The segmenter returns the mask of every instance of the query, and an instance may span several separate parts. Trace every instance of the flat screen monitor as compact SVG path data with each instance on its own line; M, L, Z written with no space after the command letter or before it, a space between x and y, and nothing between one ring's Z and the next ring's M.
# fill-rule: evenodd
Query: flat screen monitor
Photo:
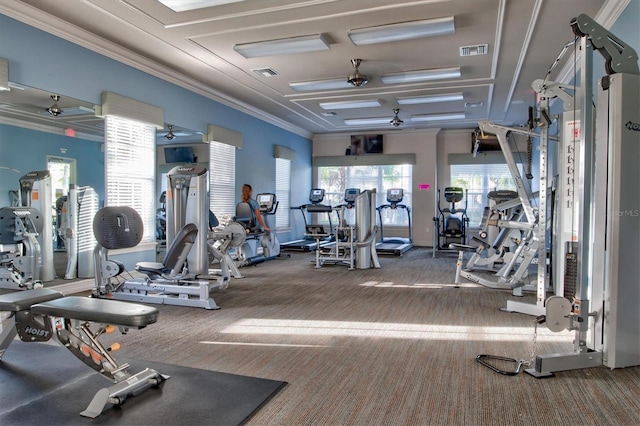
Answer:
M351 138L350 155L374 154L379 154L383 153L383 135L379 134L373 135L352 135Z
M187 146L187 147L164 147L165 163L169 164L172 163L194 163L195 158L192 147Z

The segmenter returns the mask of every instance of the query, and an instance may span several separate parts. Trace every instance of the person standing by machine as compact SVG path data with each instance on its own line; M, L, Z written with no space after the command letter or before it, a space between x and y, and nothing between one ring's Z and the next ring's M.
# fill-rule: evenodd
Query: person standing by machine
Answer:
M241 198L243 202L248 203L251 207L252 212L257 221L260 223L265 232L270 232L270 228L266 224L261 214L258 202L252 197L252 187L248 184L244 184L242 188L242 193Z

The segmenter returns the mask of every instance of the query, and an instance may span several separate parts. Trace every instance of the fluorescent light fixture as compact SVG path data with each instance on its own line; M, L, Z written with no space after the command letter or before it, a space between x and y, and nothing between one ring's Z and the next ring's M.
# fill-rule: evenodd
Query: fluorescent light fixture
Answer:
M347 34L355 45L364 45L405 40L429 37L452 34L455 32L454 17L451 16L442 18L426 20L406 22L388 25L379 26L349 30Z
M245 0L157 0L162 4L176 12L180 12L216 6L240 2Z
M355 88L350 84L349 84L346 78L339 78L341 79L318 80L314 81L298 82L293 82L288 84L293 90L298 91L312 91L333 90Z
M452 67L450 68L431 69L411 71L391 74L382 75L381 79L384 84L391 84L412 83L446 79L461 78L461 71L460 67Z
M9 69L8 68L8 60L6 59L0 58L0 91L9 91L10 89L8 78Z
M423 96L407 97L397 98L398 104L403 105L410 105L432 103L439 103L444 102L459 101L464 99L463 93L461 92L459 93L455 93L432 95Z
M329 50L329 43L322 34L313 35L274 40L240 44L234 45L234 50L246 58L251 58L312 52L324 50Z
M385 124L389 124L393 117L383 117L381 118L373 118L351 119L345 119L344 122L347 125L372 125Z
M455 113L446 113L423 115L414 115L410 116L410 120L416 122L422 122L441 121L461 119L465 119L467 115L463 112Z
M379 99L372 99L370 100L363 100L345 101L323 102L319 103L320 107L325 110L355 109L360 108L365 108L378 107L382 105Z

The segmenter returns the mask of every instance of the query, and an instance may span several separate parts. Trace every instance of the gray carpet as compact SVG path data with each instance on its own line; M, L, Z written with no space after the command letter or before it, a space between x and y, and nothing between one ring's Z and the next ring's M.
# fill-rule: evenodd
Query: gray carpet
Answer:
M441 254L433 260L429 249L414 248L401 257L381 257L382 269L348 271L343 265L313 269L313 253L292 253L292 259L274 260L241 270L246 278L232 280L229 289L211 293L222 309L215 311L173 306L160 306L159 323L119 338L128 355L140 359L248 376L277 378L289 384L247 421L249 425L570 425L636 425L640 416L640 367L612 370L604 367L558 373L555 378L537 379L523 373L513 377L502 376L475 362L475 356L482 353L527 360L531 358L534 328L532 316L499 311L511 297L510 292L493 290L473 284L453 285L456 259L454 254ZM572 351L573 332L553 333L541 326L535 353L543 354ZM534 302L532 294L519 299Z

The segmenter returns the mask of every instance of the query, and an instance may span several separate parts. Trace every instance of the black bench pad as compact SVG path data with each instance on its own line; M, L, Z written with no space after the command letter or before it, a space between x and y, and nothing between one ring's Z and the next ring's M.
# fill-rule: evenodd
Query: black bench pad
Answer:
M17 291L0 295L0 311L18 312L29 309L32 305L64 297L64 295L58 291L47 288L39 288L35 289L21 291Z
M461 244L455 243L451 243L450 245L449 243L449 248L457 250L457 251L474 252L478 249L478 247Z
M37 314L115 325L130 327L144 327L157 321L158 309L144 305L119 301L77 296L70 296L38 304L32 306L32 312Z

